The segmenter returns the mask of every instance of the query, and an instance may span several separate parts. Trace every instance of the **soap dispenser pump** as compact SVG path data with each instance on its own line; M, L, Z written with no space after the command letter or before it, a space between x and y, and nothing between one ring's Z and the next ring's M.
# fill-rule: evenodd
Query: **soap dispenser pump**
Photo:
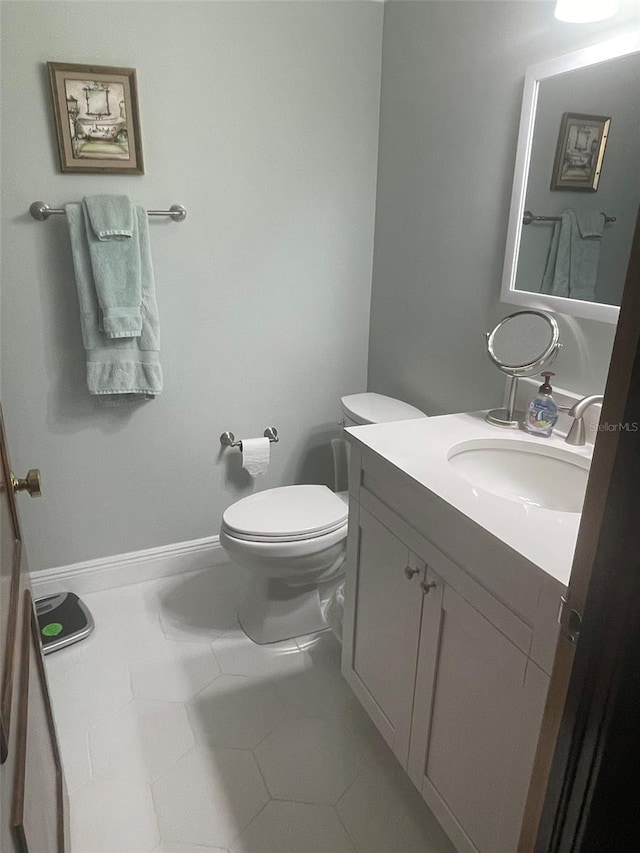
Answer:
M550 437L558 418L558 408L552 396L552 388L549 381L549 377L554 376L552 372L546 371L541 374L544 379L543 384L539 387L537 395L530 401L526 414L524 425L527 432L540 437Z

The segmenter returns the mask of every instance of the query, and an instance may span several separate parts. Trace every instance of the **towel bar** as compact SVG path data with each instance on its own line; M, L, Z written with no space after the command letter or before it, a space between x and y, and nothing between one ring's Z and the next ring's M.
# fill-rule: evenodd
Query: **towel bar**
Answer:
M529 210L524 210L522 221L524 225L528 225L536 221L540 221L544 222L549 221L561 221L561 216L555 216L535 215ZM603 212L602 215L604 218L605 224L616 222L616 217L610 217Z
M61 215L65 214L64 208L53 208L41 201L36 201L31 204L29 210L32 217L39 221L46 221L51 214ZM169 216L173 221L180 222L185 220L187 215L187 211L182 205L174 204L167 210L147 210L148 216Z
M242 439L236 440L234 434L229 431L224 431L220 437L220 442L223 446L232 447L237 447L242 451ZM277 428L273 427L269 427L264 431L263 436L269 439L270 442L277 442L279 441Z

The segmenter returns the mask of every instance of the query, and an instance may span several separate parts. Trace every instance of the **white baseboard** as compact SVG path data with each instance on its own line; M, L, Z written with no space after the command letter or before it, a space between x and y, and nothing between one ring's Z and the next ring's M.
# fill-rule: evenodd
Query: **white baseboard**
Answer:
M229 562L229 558L219 542L219 535L199 539L67 565L33 572L31 578L35 598L63 591L69 591L80 595L137 583L157 578L199 570Z

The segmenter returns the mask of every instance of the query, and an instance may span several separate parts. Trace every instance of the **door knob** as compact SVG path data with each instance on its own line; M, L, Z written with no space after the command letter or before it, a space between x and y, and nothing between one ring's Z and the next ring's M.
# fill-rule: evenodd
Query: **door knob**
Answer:
M437 584L432 581L423 581L419 582L424 594L428 594L431 590L435 588Z
M37 497L41 496L41 486L40 473L39 469L30 469L25 478L17 478L11 473L11 481L14 492L27 491L31 497Z
M404 568L404 573L407 579L411 579L417 574L420 572L420 568L413 568L409 566L408 566Z

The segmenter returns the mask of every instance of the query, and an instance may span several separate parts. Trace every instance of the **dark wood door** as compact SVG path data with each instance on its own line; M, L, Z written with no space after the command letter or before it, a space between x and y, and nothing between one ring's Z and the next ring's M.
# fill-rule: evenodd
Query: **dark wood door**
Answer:
M9 468L4 440L1 446L2 462L0 469L0 648L1 652L0 663L0 759L3 763L7 756L11 727L13 688L15 680L15 646L20 588L23 575L22 570L22 545L12 486L8 474Z
M587 851L622 853L640 850L637 793L640 782L639 714L640 700L640 619L640 441L637 434L640 417L640 218L638 214L600 421L615 427L598 433L568 591L570 605L584 614L577 644L561 636L558 644L519 849L523 853L557 853Z
M1 409L0 410L0 723L0 850L7 853L65 853L67 828L67 797L32 597L24 545L14 493L17 485L12 477Z

